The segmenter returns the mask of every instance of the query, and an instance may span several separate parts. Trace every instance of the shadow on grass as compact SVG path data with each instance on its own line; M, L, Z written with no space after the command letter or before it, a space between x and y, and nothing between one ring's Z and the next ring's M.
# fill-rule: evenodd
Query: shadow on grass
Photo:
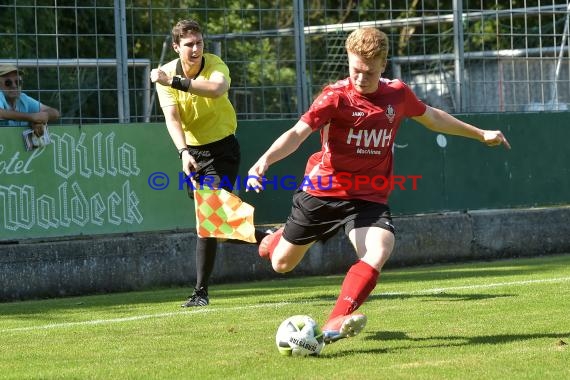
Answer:
M128 315L132 314L134 309L148 305L175 302L181 303L191 292L191 290L171 289L163 289L161 290L128 292L122 293L97 294L85 296L72 296L63 298L49 299L40 299L0 303L0 315L5 316L16 316L21 319L32 319L36 320L40 319L44 314L47 321L52 318L51 313L72 312L79 310L84 311L88 314L90 308L100 312L99 308L108 311L116 310L118 314L123 314Z
M386 354L390 353L390 350L383 348L377 348L375 349L351 349L339 351L332 353L324 352L316 358L323 360L324 359L336 359L342 357L350 357L354 355L367 354ZM326 345L325 348L326 350Z
M436 301L444 300L449 301L472 301L499 298L515 297L515 294L483 294L481 293L477 294L455 293L442 292L440 293L407 293L386 294L372 295L370 299L402 300L407 299L423 299L427 301L431 300Z
M400 341L404 342L421 343L418 345L408 345L404 346L387 348L386 352L394 351L398 351L403 349L455 347L470 345L497 345L529 340L549 338L549 339L558 340L562 338L566 338L570 336L570 332L546 333L524 334L505 334L472 336L435 336L424 338L415 338L408 336L405 332L393 331L381 331L367 335L363 338L367 340L384 341ZM424 345L423 343L433 341L438 343Z
M440 293L405 293L387 294L371 295L368 300L394 300L417 299L422 299L425 301L475 301L499 298L516 297L516 294L487 294L479 293L475 294L442 292ZM334 302L336 299L336 294L325 295L324 293L320 295L314 295L310 297L297 297L291 301L311 302L321 301Z
M55 299L20 301L0 304L0 314L6 316L12 315L22 319L36 319L49 312L54 312L93 309L104 309L108 312L114 310L120 314L131 315L133 309L144 309L148 306L172 303L172 311L178 311L182 309L178 306L192 293L192 288L177 288L150 291L119 293ZM231 299L242 298L249 304L269 304L284 302L309 304L324 303L333 305L337 297L338 288L333 286L331 291L327 292L322 289L334 285L340 286L337 278L312 278L307 281L300 279L266 282L261 286L255 286L242 287L235 289L230 285L212 287L210 294L212 301L211 307L222 306L236 302ZM516 296L512 294L456 293L442 292L440 293L402 293L371 295L369 300L388 300L422 299L427 302L432 301L473 301ZM46 314L46 319L52 318Z
M406 268L388 267L383 276L383 281L387 283L432 281L435 279L440 280L444 280L512 276L527 276L534 273L538 274L551 271L556 270L567 265L570 259L570 255L564 254L562 255L553 255L533 257L515 258L511 258L483 261L471 261L463 263L440 263L428 265L412 266Z
M272 280L236 283L212 284L210 288L210 295L215 306L217 298L227 304L238 298L245 298L247 303L261 304L286 301L291 302L334 302L338 293L345 274L305 277L293 274L284 276L276 274L276 278ZM96 308L117 309L122 314L129 314L129 309L150 307L165 303L172 303L172 310L180 310L179 306L192 292L192 287L175 287L117 293L97 294L81 296L23 301L0 302L0 315L16 315L23 318L52 311ZM442 280L493 277L500 278L506 276L522 276L563 267L568 261L569 255L545 257L463 264L438 265L389 270L384 271L381 282L402 284L432 281L440 287ZM514 296L507 294L472 294L443 292L439 293L435 292L383 293L371 295L371 300L384 300L422 298L427 301L441 299L457 301L476 300Z
M365 349L353 349L338 351L340 352L327 353L319 357L319 359L332 359L342 357L349 357L358 354L386 354L394 352L398 352L408 349L441 348L467 346L470 345L498 345L537 339L553 339L553 345L566 338L570 337L570 332L525 334L507 334L489 335L469 337L465 336L437 336L425 338L413 338L408 336L405 332L393 331L381 331L375 333L369 334L363 338L367 340L384 341L398 341L414 343L397 347ZM435 341L442 343L426 344L423 343Z
M172 304L171 311L181 311L180 304L192 294L193 287L184 288L168 288L117 293L109 293L46 299L4 302L0 302L0 316L16 316L22 319L38 319L45 315L46 321L53 317L46 315L53 312L57 313L77 310L106 309L106 312L115 310L119 314L131 315L135 309L146 309L163 304ZM236 303L235 299L243 299L248 304L268 304L280 302L298 302L305 303L323 300L333 302L343 278L334 276L326 277L318 277L298 277L246 283L210 285L211 307L221 306ZM324 295L322 290L332 285L334 290L328 295ZM306 295L316 291L318 296Z

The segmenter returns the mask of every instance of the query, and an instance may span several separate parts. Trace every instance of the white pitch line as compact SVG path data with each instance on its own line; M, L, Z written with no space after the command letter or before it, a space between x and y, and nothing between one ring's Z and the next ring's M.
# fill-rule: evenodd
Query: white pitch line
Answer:
M247 309L252 309L268 307L279 307L290 304L292 302L281 302L277 303L271 303L259 305L252 305L232 307L222 308L203 308L174 312L150 314L127 317L120 318L104 319L92 320L76 322L54 323L50 324L35 326L12 328L0 330L1 333L41 330L45 330L78 326L85 326L109 324L157 318L165 318L182 315L190 315L208 313L223 311L229 311Z
M148 314L121 318L103 319L75 322L55 323L36 326L20 327L4 329L0 330L0 333L21 332L73 327L78 326L87 326L109 324L157 318L167 318L182 315L188 315L208 313L271 307L275 308L300 302L296 301L294 302L284 302L270 303L258 305L251 305L221 308L202 308L175 312ZM385 292L371 295L371 298L386 296L416 294L437 294L451 291L480 289L513 286L519 286L546 283L557 283L570 281L570 277L562 277L558 278L507 282L489 284L471 285L428 289L405 292Z
M533 280L529 280L508 282L489 284L470 285L440 288L427 289L407 292L386 292L375 294L372 296L374 297L414 294L437 294L450 291L465 290L479 289L512 286L516 286L545 283L554 283L570 281L570 277L563 277L559 278L545 279Z

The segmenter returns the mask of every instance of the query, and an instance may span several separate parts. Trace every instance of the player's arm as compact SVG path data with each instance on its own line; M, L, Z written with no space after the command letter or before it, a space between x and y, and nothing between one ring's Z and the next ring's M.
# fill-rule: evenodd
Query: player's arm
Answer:
M508 141L501 131L484 130L462 121L456 118L444 111L433 107L427 106L426 110L423 115L415 117L413 119L432 131L474 139L484 143L489 146L503 145L510 150L510 145Z
M295 152L298 148L307 138L312 132L311 127L300 119L293 127L281 135L248 171L248 186L246 189L247 192L251 187L258 193L262 187L261 179L271 165L277 162Z

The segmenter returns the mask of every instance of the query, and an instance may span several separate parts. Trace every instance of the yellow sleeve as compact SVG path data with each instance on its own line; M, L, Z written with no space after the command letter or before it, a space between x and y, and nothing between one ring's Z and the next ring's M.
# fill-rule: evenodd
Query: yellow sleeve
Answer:
M156 83L156 90L161 108L168 106L172 106L177 104L176 90L168 86L166 86Z

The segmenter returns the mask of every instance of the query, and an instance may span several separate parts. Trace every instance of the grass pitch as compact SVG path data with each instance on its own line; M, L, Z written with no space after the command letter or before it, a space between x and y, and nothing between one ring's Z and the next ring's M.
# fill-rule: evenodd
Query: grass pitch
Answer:
M343 276L292 278L277 275L274 281L211 286L211 305L205 308L185 310L178 306L189 293L189 289L174 289L0 304L0 379L350 379L570 379L570 254L527 259L385 270L373 294L360 310L369 317L367 328L358 336L326 346L319 357L296 358L279 356L274 341L275 332L282 319L295 314L309 314L322 324L336 298Z

